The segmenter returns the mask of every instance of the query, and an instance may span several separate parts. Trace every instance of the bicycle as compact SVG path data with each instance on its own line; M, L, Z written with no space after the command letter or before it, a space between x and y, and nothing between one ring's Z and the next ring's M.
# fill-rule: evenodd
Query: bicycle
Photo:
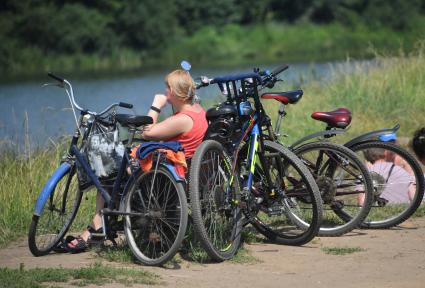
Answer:
M421 205L425 189L425 183L420 165L413 155L403 148L395 144L396 134L401 125L397 124L392 128L383 129L365 133L354 138L344 144L344 146L355 152L362 162L366 164L371 175L373 186L373 192L372 205L368 215L360 225L364 228L389 228L400 224L409 218L418 208ZM314 119L326 123L326 129L303 137L289 146L294 149L315 138L326 139L345 133L347 128L351 122L351 113L349 109L345 108L340 108L329 112L313 112L310 116ZM287 103L281 103L276 121L275 130L271 133L279 138L280 124L283 118L286 114L285 109L286 105L298 103L294 98L289 97ZM385 160L385 164L375 165L367 158L369 154L377 152L382 155ZM390 190L401 189L404 195L395 197L390 195ZM350 221L349 217L344 221ZM393 198L389 200L388 197Z
M76 103L70 82L49 72L50 77L56 80L55 84L44 84L58 86L64 89L70 101L76 125L76 129L71 141L68 153L59 167L48 180L37 199L28 236L29 249L35 257L49 254L63 239L70 227L78 211L83 193L89 187L95 187L105 201L105 207L102 211L103 232L98 232L96 236L114 241L117 230L123 230L130 248L137 260L146 265L161 265L173 257L182 243L187 226L188 212L187 202L182 179L176 174L173 166L165 161L161 154L155 155L154 168L145 173L130 163L130 149L136 132L140 132L145 125L152 124L152 118L148 116L138 116L127 114L116 114L116 107L132 109L131 104L121 102L112 104L99 113L84 109ZM106 181L113 181L111 194L106 188ZM127 167L131 167L131 174L127 174ZM76 110L81 113L78 119Z
M258 95L257 84L261 79L260 74L254 73L233 75L209 79L203 76L197 89L216 83L221 91L228 99L219 106L207 111L207 118L210 123L205 140L199 147L191 161L190 178L190 197L194 227L202 246L211 258L218 261L227 260L235 254L240 243L242 226L251 224L266 237L276 243L290 245L302 245L313 239L317 233L321 223L322 207L318 188L310 172L293 153L286 148L265 138L260 127L265 114ZM262 175L263 187L256 187L255 177ZM253 110L248 98L253 99L255 108ZM305 223L302 228L297 224L301 221ZM245 218L242 224L242 214Z
M317 235L324 236L338 236L348 232L359 226L368 214L372 203L372 181L367 169L354 153L346 147L325 141L315 141L295 148L290 146L293 151L309 169L318 184L322 199L324 208L321 227ZM259 97L262 99L273 99L279 101L281 105L298 102L304 93L301 89L287 92L270 92L264 93ZM277 78L278 74L286 70L289 67L285 65L272 72L256 70L262 77L259 83L259 90L266 88L273 88L276 82L281 80ZM267 139L280 144L277 140L277 132L273 131L270 118L266 115L261 125ZM299 226L302 227L306 224L299 220ZM261 186L263 181L258 181L257 185ZM276 130L281 126L279 121ZM280 113L285 113L283 109Z

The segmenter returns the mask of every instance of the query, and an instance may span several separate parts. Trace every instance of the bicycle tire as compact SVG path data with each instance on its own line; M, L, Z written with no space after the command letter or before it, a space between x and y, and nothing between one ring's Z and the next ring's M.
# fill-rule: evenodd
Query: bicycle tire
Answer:
M160 166L145 173L139 171L134 180L130 185L125 200L125 212L129 213L138 213L142 215L126 215L124 229L128 244L132 252L136 259L145 265L152 266L158 266L162 265L172 258L178 251L182 243L186 232L188 219L188 207L185 192L182 183L176 181L166 167Z
M372 204L373 194L373 189L372 180L367 169L354 152L344 146L329 142L319 141L305 144L295 149L296 155L300 157L312 173L320 189L324 208L322 223L318 236L339 236L349 232L358 227L368 215ZM364 197L363 203L359 203L359 197Z
M234 256L240 246L242 225L242 214L240 206L240 190L238 177L234 177L231 166L231 161L224 150L223 146L218 142L214 140L205 140L197 149L191 161L189 188L190 199L194 229L201 246L214 261L223 261L229 259ZM229 181L233 181L231 185Z
M310 172L296 155L288 149L280 144L270 141L264 140L265 158L271 157L272 161L268 168L275 181L275 187L279 187L279 192L275 195L284 195L271 200L271 206L263 207L263 203L255 204L255 210L248 209L247 217L256 230L273 242L280 244L297 246L305 244L312 240L318 233L322 219L322 205L318 187L313 177ZM261 192L262 185L263 181L261 179L262 168L257 163L254 184L256 191ZM309 201L302 202L296 200L309 197ZM271 215L270 208L279 212L275 215ZM304 223L307 225L299 225L299 221ZM270 193L270 191L262 191L262 193Z
M411 172L415 180L411 179L412 183L416 183L416 189L413 189L414 195L408 205L400 204L394 204L388 203L384 206L377 205L378 202L374 201L371 211L361 226L364 228L371 228L384 229L393 227L402 223L415 213L415 212L421 204L423 199L425 187L423 173L419 163L417 161L410 153L401 147L394 144L378 141L370 141L368 142L356 144L349 148L351 149L363 157L360 153L365 151L368 149L384 149L397 155L406 162L406 164L410 166ZM397 181L392 179L393 183L386 183L385 186L390 188L393 185L400 184L408 179L406 176L400 176ZM379 184L375 180L374 187L377 188ZM381 188L384 192L386 188Z
M63 238L69 229L77 213L81 202L82 192L79 188L75 171L76 169L75 165L73 165L70 170L59 179L55 185L55 189L52 191L51 195L45 204L40 215L33 215L28 236L28 243L31 253L35 256L40 256L47 255ZM65 203L65 211L61 213L57 207L61 207L62 203Z

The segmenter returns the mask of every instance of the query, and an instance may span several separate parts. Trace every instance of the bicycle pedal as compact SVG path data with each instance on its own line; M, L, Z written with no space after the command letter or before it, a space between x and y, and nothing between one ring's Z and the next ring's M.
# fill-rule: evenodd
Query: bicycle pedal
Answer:
M87 244L90 245L94 245L98 246L103 245L105 239L88 239Z

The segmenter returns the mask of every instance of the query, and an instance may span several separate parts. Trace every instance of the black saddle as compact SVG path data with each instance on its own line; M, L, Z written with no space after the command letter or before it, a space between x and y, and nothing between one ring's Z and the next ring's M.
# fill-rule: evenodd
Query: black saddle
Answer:
M117 114L116 113L115 118L123 127L136 127L144 125L152 124L153 123L153 119L149 116L142 116L126 114Z
M271 92L262 94L261 97L263 99L274 99L286 105L287 104L294 104L298 102L302 97L303 93L303 90L291 90L293 91L281 92Z

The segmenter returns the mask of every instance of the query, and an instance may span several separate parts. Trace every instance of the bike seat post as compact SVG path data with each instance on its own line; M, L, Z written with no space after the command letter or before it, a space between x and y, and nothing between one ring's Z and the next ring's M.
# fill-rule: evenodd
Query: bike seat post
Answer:
M323 136L325 138L330 138L336 135L337 134L328 134ZM332 128L329 124L328 126L327 124L326 131L330 131L333 130L333 126Z
M278 111L278 115L276 120L275 131L276 136L280 136L280 130L281 122L283 118L286 114L285 110L285 106L282 102L281 104Z
M129 127L129 133L128 146L132 146L131 145L133 141L136 130L137 130L136 127Z

